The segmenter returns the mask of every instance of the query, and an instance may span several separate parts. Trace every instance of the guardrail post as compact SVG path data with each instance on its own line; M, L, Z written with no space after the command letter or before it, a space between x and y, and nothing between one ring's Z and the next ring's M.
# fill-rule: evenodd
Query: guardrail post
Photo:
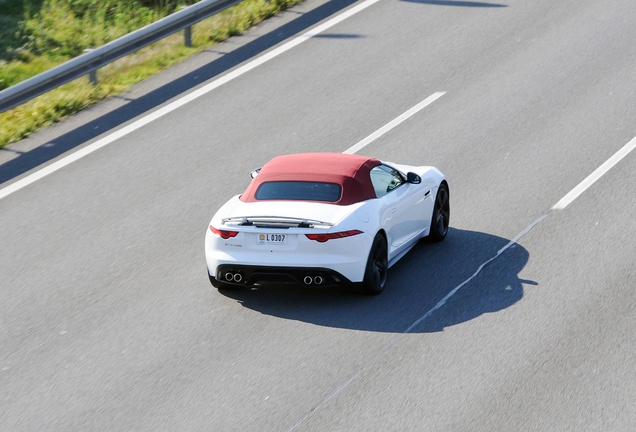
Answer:
M97 71L97 69L93 70L88 73L88 79L89 83L95 86L98 84ZM84 52L88 53L94 50L93 48L89 48L84 50Z
M184 28L184 45L187 47L192 47L192 27L191 25ZM186 5L182 5L180 9L181 10L187 9L190 6Z
M97 70L94 70L89 72L88 77L89 83L90 83L94 86L96 86L98 83L97 74Z
M192 47L192 26L187 26L189 27L184 28L184 42L186 47Z

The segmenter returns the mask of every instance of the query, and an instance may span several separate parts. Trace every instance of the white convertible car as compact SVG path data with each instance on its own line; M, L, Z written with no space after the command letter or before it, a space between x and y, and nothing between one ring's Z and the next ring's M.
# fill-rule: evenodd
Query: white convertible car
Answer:
M334 153L307 153L276 157L252 174L253 179L244 193L231 199L214 215L206 232L205 252L210 282L217 288L257 285L265 281L294 282L307 287L323 287L354 283L368 293L377 294L383 290L388 268L403 256L422 238L427 237L433 241L442 241L448 232L450 211L448 184L443 174L434 167L398 165L363 156Z

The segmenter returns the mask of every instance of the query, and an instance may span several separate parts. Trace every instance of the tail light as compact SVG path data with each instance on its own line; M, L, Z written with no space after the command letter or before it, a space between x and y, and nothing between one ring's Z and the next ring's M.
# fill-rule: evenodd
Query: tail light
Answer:
M331 239L335 239L347 237L364 233L359 230L349 230L351 231L338 232L334 233L322 234L305 234L308 239L317 241L321 243L325 242Z
M215 234L219 235L222 239L227 239L231 237L234 237L239 233L235 231L219 230L210 225L210 230Z

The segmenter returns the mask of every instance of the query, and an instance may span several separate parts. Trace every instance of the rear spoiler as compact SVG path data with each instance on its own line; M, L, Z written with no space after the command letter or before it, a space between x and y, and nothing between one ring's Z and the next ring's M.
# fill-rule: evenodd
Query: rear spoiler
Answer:
M327 229L333 227L332 223L309 219L289 217L263 216L249 216L247 217L235 217L225 218L221 221L223 225L250 226L277 228L288 228L292 227L299 228L320 228Z

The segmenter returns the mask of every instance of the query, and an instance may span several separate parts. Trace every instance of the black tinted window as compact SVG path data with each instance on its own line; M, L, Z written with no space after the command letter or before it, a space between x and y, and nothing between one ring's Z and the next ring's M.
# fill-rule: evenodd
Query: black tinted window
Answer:
M260 185L255 194L256 200L290 200L313 201L336 202L340 199L342 190L340 184L319 182L289 181L278 181L276 182L266 182Z

